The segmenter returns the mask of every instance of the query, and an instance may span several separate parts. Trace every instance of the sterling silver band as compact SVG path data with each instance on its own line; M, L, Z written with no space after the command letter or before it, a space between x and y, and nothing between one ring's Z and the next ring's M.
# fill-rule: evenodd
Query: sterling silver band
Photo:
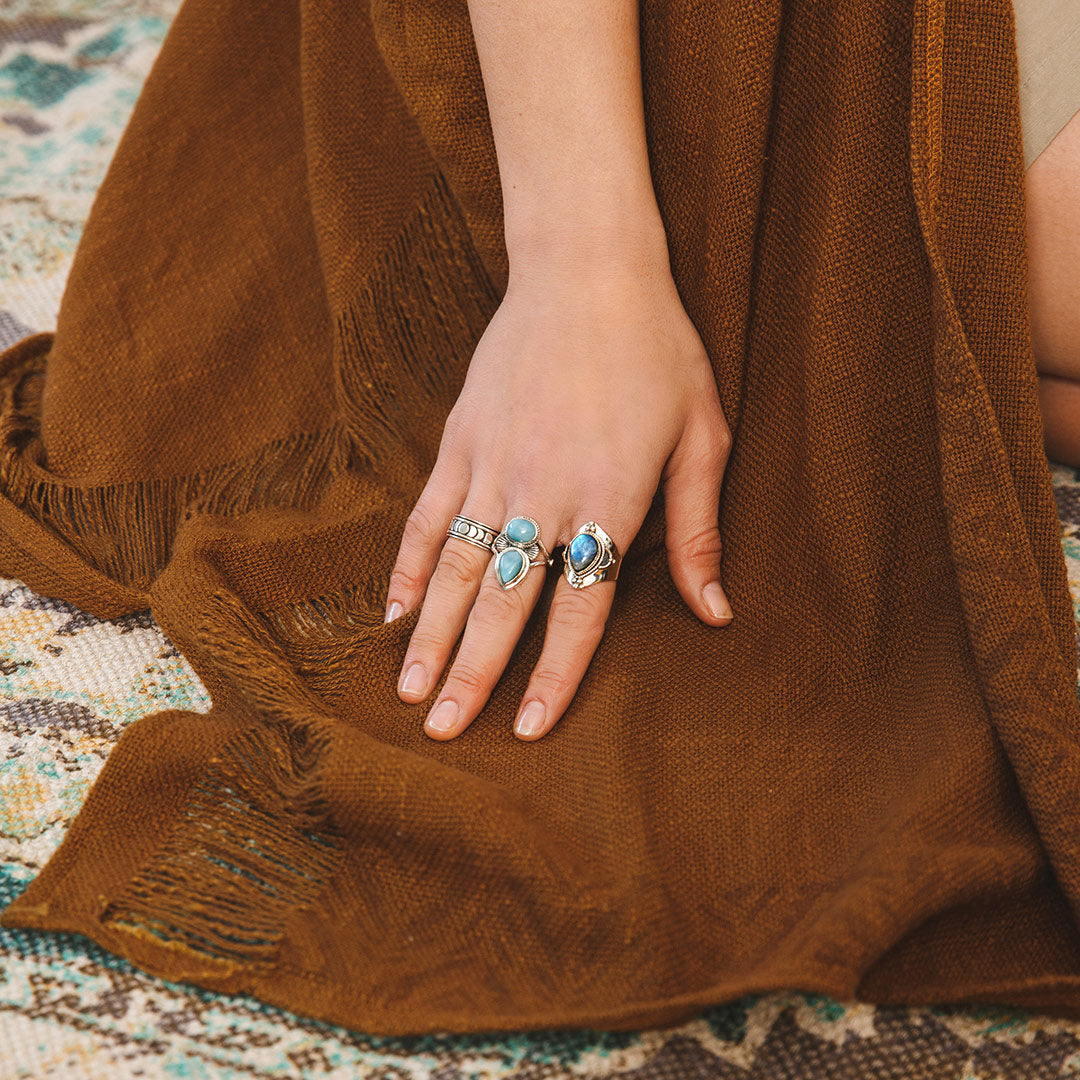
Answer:
M452 520L447 530L447 535L490 551L498 534L498 530L462 515L456 515Z
M563 575L573 588L583 588L602 581L616 581L621 563L621 556L611 537L593 520L582 525L563 552Z

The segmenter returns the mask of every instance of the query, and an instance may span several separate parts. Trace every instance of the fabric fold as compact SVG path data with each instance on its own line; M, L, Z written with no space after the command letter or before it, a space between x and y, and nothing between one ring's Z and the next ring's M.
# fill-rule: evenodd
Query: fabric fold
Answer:
M1022 162L1012 12L1009 0L647 1L640 7L650 160L677 287L709 353L735 439L722 494L723 575L737 618L718 632L688 612L668 576L660 496L626 554L607 632L569 712L539 744L517 741L509 726L540 649L554 578L484 712L460 738L440 744L422 733L424 711L396 697L396 675L417 613L383 624L385 589L404 522L434 462L443 423L507 281L498 173L465 0L185 2L165 42L88 220L54 334L37 334L0 354L0 571L106 618L147 607L209 689L212 711L147 716L124 733L59 850L1 917L5 925L82 933L148 970L376 1033L663 1025L742 994L789 987L882 1002L994 1001L1080 1016L1080 844L1075 633L1041 433L1026 312Z
M930 0L917 10L913 59L912 166L914 195L930 265L935 399L945 512L969 638L981 676L987 708L1075 917L1080 915L1080 833L1075 828L1075 793L1080 790L1080 742L1076 681L1071 672L1077 649L1075 632L1060 634L1061 619L1051 620L1047 598L1057 608L1067 593L1056 539L1028 532L1014 477L988 389L968 343L947 268L939 219L942 197L946 12L943 0ZM1039 436L1036 379L1033 361L1017 372L1015 392L1025 398ZM1042 516L1049 519L1053 498L1048 475L1040 478L1031 497L1045 508ZM1011 179L1014 196L1022 198L1014 162Z

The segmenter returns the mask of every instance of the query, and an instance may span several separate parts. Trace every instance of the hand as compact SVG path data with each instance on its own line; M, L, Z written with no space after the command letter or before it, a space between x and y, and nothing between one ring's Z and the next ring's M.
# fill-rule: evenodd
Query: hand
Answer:
M725 625L733 616L720 581L719 493L731 438L704 346L683 308L664 257L616 259L598 267L539 265L511 276L503 301L477 345L460 395L447 420L434 469L406 524L388 591L387 620L424 603L405 655L398 691L403 700L418 703L429 696L464 628L460 650L424 728L430 736L446 740L462 732L480 711L505 667L540 593L546 570L542 563L514 588L503 591L491 570L491 554L445 534L452 517L459 513L501 529L511 515L534 517L548 550L568 542L585 521L596 520L625 554L663 480L668 552L673 581L691 610L708 625ZM550 608L544 647L521 704L514 730L523 739L538 739L555 725L571 701L601 638L616 587L633 587L623 579L576 589L559 579Z

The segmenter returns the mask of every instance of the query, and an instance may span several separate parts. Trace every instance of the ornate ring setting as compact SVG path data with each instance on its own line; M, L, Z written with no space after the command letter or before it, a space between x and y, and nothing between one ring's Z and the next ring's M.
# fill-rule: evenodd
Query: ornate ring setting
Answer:
M582 525L563 552L564 567L563 574L569 584L575 588L583 588L602 581L615 581L621 564L621 557L615 544L605 531L593 520Z
M493 568L496 579L502 589L507 590L514 587L523 580L531 567L543 563L550 566L553 560L541 541L539 525L533 518L519 515L509 519L503 529L495 538L491 546L495 554Z
M456 515L452 520L447 530L447 535L490 551L498 533L495 529L480 522L461 515Z

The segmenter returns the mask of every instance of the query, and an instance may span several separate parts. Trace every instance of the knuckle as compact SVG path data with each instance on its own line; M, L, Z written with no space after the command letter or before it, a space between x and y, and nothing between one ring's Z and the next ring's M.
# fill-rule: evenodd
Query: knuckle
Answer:
M727 461L727 452L721 447L714 444L707 449L703 456L701 471L712 480L720 477L725 469Z
M721 415L716 421L710 422L704 433L699 450L703 463L712 470L722 469L728 458L731 449L732 441L730 429Z
M483 667L468 659L460 659L452 666L443 691L459 698L464 697L470 699L486 699L495 681Z
M601 613L593 599L588 596L588 590L573 590L552 602L547 623L552 631L573 634L580 637L584 632L590 636L602 630L604 623Z
M726 461L730 453L733 443L733 439L730 427L725 419L721 416L716 427L714 439L714 445L719 456L722 461Z
M692 562L711 561L720 556L722 547L721 536L718 525L711 525L683 537L668 538L667 548L669 555Z
M424 581L421 575L410 572L397 565L390 574L388 594L396 596L407 596L423 591Z
M461 546L456 544L445 546L440 557L436 570L436 575L440 583L459 589L474 587L480 573L475 559Z
M445 421L441 438L441 448L452 449L462 442L469 428L468 424L457 409L451 409Z
M430 628L418 624L409 642L408 652L405 662L406 666L414 660L429 660L435 657L444 656L449 649L450 645L446 638Z
M540 691L542 696L547 700L561 701L573 696L579 684L579 680L571 672L550 666L536 668L532 677L532 687Z
M531 606L525 595L524 586L504 591L496 585L480 589L474 605L474 614L476 618L493 624L511 626L516 625L526 618Z
M442 530L437 525L433 515L424 502L420 501L412 509L404 525L402 547L423 547L430 546L440 535Z
M525 445L523 454L516 462L514 468L514 480L515 490L526 495L525 505L544 505L548 503L553 485L549 466L541 445L534 448Z

